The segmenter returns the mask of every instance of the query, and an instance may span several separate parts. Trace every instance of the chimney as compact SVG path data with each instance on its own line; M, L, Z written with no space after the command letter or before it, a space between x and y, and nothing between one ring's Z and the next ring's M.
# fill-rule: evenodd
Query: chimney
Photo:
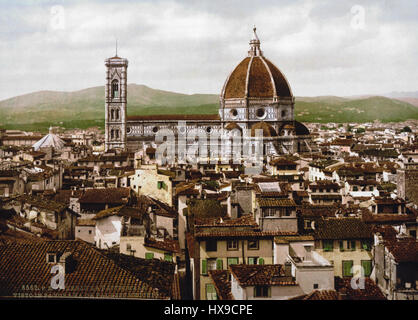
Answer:
M64 270L65 270L65 274L69 274L73 272L75 269L76 263L71 252L64 252L66 253L62 254L60 258L58 263L63 266Z

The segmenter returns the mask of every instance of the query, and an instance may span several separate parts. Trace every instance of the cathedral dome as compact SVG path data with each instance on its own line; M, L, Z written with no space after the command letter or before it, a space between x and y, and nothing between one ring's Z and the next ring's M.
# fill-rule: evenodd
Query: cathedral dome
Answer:
M254 29L255 39L250 41L250 50L248 53L248 57L244 58L232 72L227 79L225 83L221 94L221 98L226 99L255 98L289 98L293 96L289 85L285 77L281 72L274 64L264 57L260 48L260 42Z

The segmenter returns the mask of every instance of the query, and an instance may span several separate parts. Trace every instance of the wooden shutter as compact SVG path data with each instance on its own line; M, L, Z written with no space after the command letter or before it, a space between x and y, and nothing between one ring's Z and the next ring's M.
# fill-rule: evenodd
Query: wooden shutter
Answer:
M216 269L219 270L223 270L223 263L222 259L217 259L216 262Z
M343 276L348 277L352 276L352 273L353 261L343 261Z
M363 275L363 276L368 277L370 276L372 269L372 261L370 260L362 260L361 262L364 274Z
M263 258L259 258L259 263L258 261L259 265L264 265L264 259Z
M203 260L202 261L202 273L203 275L207 275L207 260L205 259Z

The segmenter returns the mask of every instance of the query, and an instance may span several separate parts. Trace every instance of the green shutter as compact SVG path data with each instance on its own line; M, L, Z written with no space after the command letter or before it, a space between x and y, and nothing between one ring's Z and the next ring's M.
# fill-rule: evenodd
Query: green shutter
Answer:
M203 275L207 275L207 260L205 259L203 260L202 261L202 273Z
M217 270L223 270L223 263L222 259L217 259L216 262L216 266Z
M368 277L371 275L372 267L372 261L370 260L362 260L361 262L364 274L363 275L363 276Z
M227 258L227 265L230 266L228 265L238 264L239 262L238 263L238 258Z
M333 240L325 240L324 239L323 244L324 251L328 252L329 251L333 251Z
M153 259L154 257L154 253L148 252L145 254L145 259Z
M213 284L206 284L206 299L209 300L217 300L217 297L216 290Z
M264 265L264 259L263 258L259 258L259 265Z
M343 261L343 276L346 277L351 277L352 275L352 273L353 261Z
M172 262L172 255L168 253L165 253L164 256L164 260L167 261Z

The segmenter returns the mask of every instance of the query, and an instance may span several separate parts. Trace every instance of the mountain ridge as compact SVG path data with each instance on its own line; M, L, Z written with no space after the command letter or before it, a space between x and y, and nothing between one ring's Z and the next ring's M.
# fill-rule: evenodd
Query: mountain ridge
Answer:
M61 125L69 128L84 127L92 124L104 127L104 86L96 86L75 91L60 91L44 90L25 94L0 101L0 127L9 128L18 128L30 125L36 127L35 123L43 128L52 125ZM329 95L314 97L295 97L295 119L302 122L367 122L375 120L386 122L396 122L411 119L418 119L418 108L409 102L394 98L379 96L371 96L359 98L343 97ZM186 94L151 88L142 84L128 84L128 115L173 114L214 114L218 112L219 100L219 94Z

